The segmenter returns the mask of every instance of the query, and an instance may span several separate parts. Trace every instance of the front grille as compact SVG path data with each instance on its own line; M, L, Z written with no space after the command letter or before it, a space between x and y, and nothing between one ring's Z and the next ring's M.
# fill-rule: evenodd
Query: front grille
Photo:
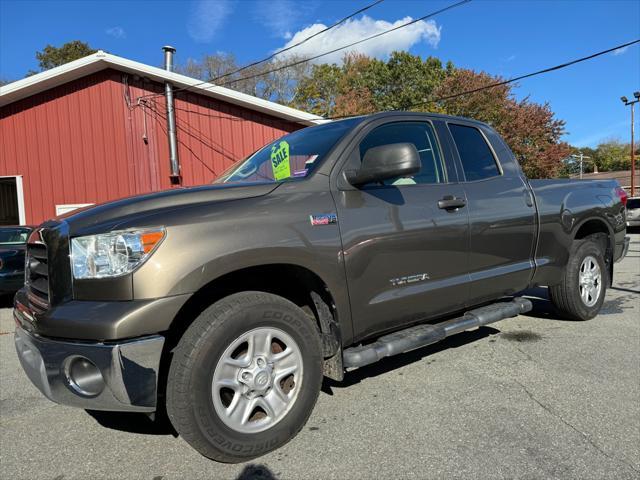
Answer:
M40 229L32 233L27 244L26 259L26 282L28 298L31 308L38 312L42 313L48 309L50 301L49 280L49 265L47 247L42 237Z

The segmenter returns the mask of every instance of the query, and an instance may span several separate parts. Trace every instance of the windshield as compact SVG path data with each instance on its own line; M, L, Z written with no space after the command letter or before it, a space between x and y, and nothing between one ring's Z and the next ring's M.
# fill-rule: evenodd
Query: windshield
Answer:
M6 228L2 227L4 228L0 228L0 246L5 245L19 245L26 244L30 229L26 228Z
M237 183L278 182L302 179L308 176L316 169L333 146L357 123L361 120L355 118L302 129L284 136L262 148L238 164L234 165L213 183Z

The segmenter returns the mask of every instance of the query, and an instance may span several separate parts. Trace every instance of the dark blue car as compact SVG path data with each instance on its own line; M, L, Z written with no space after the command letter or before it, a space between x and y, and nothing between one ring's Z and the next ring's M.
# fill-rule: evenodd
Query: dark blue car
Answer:
M13 294L23 286L24 282L25 254L27 239L33 227L16 226L2 227L0 229L0 295Z

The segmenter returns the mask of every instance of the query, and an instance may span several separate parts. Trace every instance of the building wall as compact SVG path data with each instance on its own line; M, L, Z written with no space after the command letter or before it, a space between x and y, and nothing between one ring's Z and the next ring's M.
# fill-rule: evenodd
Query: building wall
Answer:
M56 205L100 203L122 197L170 188L168 150L164 96L150 96L164 91L161 84L109 69L91 75L5 106L0 113L0 176L23 175L26 223L37 224L56 215ZM245 157L263 145L302 126L190 92L177 92L176 105L176 123L183 185L188 186L209 183L236 161Z

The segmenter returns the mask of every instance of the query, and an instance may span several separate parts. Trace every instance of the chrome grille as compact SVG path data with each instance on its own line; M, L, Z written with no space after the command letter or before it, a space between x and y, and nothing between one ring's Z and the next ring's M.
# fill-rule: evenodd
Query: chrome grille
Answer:
M50 297L49 288L49 267L47 247L42 238L40 230L36 230L31 235L27 245L25 270L27 291L30 305L36 312L43 312L47 310L49 306Z

